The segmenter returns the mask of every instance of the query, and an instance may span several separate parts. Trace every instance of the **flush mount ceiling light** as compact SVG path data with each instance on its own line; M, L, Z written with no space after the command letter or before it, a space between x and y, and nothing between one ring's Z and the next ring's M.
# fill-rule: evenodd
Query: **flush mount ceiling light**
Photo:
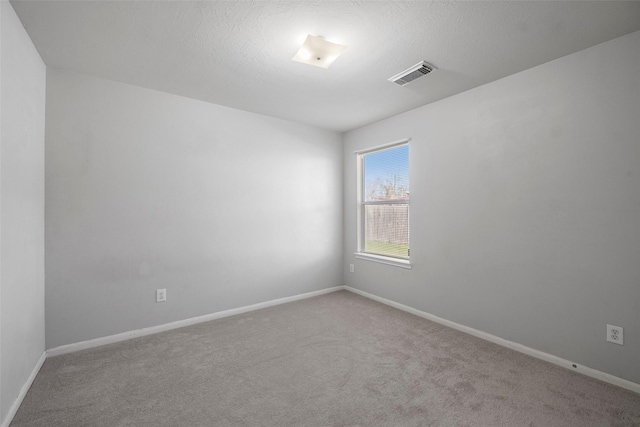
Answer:
M327 69L346 48L345 45L330 42L319 36L308 35L305 40L302 46L291 60Z

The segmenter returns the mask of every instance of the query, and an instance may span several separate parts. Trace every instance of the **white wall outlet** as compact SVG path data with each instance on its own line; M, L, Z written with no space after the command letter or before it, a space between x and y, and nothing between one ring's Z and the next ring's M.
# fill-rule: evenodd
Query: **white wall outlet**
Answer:
M618 326L612 325L607 324L607 341L610 342L621 345L623 345L624 342L623 337L623 328Z
M165 302L166 300L166 289L157 289L156 292L156 302Z
M351 273L354 273L355 269L354 268L354 264L350 264L349 269Z

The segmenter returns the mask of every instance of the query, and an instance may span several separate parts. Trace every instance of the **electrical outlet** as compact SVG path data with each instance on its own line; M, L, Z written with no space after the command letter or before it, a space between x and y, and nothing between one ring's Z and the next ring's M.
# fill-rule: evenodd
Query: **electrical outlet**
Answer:
M166 289L157 289L156 292L156 302L165 302L166 300Z
M350 264L350 272L353 273L354 273L355 269L354 268L354 264Z
M623 328L621 327L607 324L607 341L610 342L621 345L623 345L624 341L623 336Z

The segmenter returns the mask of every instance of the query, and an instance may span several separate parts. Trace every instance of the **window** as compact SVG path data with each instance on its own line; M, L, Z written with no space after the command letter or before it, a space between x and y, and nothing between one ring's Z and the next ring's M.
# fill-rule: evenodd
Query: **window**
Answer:
M357 152L358 173L358 251L355 257L410 268L409 214L409 140L404 140L378 148Z

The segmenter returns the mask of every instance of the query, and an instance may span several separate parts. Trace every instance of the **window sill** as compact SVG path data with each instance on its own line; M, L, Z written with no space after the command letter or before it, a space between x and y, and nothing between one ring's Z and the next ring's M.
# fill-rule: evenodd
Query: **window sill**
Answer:
M365 253L359 252L353 253L357 259L360 259L389 265L406 269L411 269L412 267L410 260L406 260L384 256Z

